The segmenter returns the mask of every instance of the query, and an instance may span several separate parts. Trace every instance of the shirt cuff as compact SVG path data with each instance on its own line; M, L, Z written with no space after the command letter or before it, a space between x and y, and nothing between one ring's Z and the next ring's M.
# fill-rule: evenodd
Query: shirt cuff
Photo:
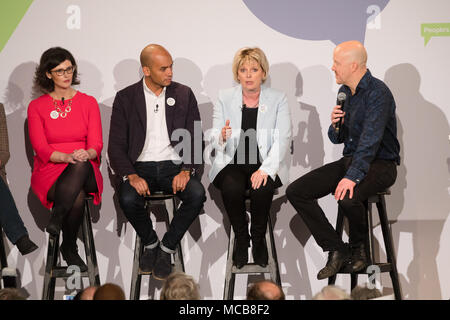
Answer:
M351 180L357 184L359 184L363 179L365 175L363 172L353 167L350 167L347 171L346 175L343 177Z

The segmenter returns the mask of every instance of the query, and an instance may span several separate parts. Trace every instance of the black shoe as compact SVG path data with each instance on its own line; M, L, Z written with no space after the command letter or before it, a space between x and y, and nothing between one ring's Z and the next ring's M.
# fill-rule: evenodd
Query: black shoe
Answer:
M171 254L167 253L164 251L158 246L156 262L153 271L153 277L158 280L164 280L169 276L172 271L171 256Z
M325 267L318 272L317 279L320 280L324 279L335 275L344 265L350 263L351 259L351 255L350 250L346 249L341 251L330 251L329 254L327 263Z
M364 244L360 244L353 247L352 248L352 271L354 272L358 272L364 269L368 266L368 261Z
M30 253L38 249L38 247L35 243L30 240L28 235L25 235L21 237L15 244L22 255L25 255Z
M58 236L60 232L62 227L63 221L65 215L63 211L62 210L54 209L51 214L51 218L48 225L47 224L46 230L48 233L54 236Z
M248 248L250 245L248 236L244 237L236 237L235 248L234 247L233 258L233 264L239 269L241 268L248 263Z
M252 239L252 253L254 262L262 267L266 267L268 263L268 253L266 243L264 238L259 238L261 239Z
M159 246L157 245L155 248L151 249L144 249L144 251L140 259L139 263L139 267L142 273L149 274L152 272L156 262L157 254Z
M84 272L88 270L87 266L80 256L78 254L78 249L76 245L65 245L64 242L61 244L60 251L63 258L66 262L68 266L75 265L79 267L80 268L80 272Z

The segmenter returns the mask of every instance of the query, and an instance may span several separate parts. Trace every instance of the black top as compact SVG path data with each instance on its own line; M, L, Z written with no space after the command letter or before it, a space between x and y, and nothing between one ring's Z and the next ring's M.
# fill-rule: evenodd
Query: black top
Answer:
M242 120L241 127L242 131L240 137L239 143L234 156L234 163L237 164L256 165L260 166L261 164L258 146L257 142L256 129L257 123L258 107L254 108L249 108L243 103L242 112Z

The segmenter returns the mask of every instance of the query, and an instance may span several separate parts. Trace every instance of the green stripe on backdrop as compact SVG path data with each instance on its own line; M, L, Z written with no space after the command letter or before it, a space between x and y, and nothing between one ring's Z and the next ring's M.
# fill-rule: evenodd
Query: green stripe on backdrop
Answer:
M0 52L1 52L16 28L25 14L31 4L34 0L0 0Z

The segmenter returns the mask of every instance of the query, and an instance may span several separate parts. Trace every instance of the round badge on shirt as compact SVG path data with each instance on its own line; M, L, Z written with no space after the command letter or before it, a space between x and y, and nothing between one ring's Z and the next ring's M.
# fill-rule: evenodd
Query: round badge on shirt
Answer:
M263 113L267 112L266 111L266 106L265 105L261 105L260 107L259 105L259 111Z
M167 100L167 104L170 106L174 106L175 103L175 99L171 97L170 96Z
M50 117L53 119L57 119L59 117L59 113L55 110L54 110L50 112Z

